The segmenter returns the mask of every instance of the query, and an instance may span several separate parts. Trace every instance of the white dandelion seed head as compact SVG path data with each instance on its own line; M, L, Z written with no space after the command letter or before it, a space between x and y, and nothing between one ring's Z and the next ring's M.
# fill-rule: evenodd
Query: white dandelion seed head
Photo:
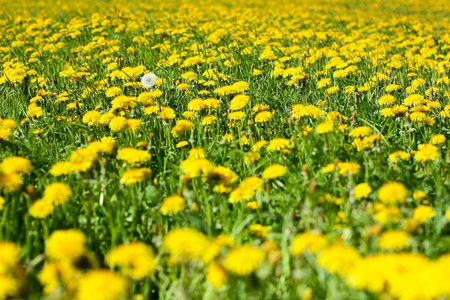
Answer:
M148 73L144 75L141 80L142 85L146 88L149 88L153 86L156 82L157 78L155 74L153 73Z

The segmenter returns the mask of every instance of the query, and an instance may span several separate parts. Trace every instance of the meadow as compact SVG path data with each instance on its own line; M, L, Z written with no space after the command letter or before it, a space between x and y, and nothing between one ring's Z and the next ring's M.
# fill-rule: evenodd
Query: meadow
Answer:
M446 0L363 0L306 1L224 0L109 1L1 0L0 19L0 286L0 299L136 300L151 299L333 299L433 300L450 299L450 6Z

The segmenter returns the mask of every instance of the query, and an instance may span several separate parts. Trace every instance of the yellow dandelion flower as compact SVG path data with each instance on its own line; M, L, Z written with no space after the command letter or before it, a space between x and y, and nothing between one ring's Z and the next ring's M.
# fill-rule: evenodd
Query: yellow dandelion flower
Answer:
M372 129L366 126L360 126L362 127L357 127L352 129L349 134L350 137L363 137L368 136L372 133Z
M120 184L131 185L137 183L142 182L148 177L150 176L151 172L151 170L147 168L141 168L137 169L133 169L125 171L122 175L120 179Z
M436 145L444 143L446 141L446 137L444 135L440 134L437 134L433 135L430 142L432 145Z
M417 207L413 210L413 219L417 221L421 224L425 223L430 219L435 216L435 212L433 208L429 206L426 206L422 205Z
M33 168L33 167L29 159L19 156L15 156L13 157L5 158L0 164L0 171L5 174L20 173L25 174L29 174Z
M258 123L268 122L273 116L273 114L269 111L261 111L257 113L255 117L255 122Z
M133 243L119 245L108 253L105 259L106 264L110 266L116 266L120 267L121 271L124 275L132 278L135 280L141 280L151 275L156 270L157 264L156 258L154 256L153 252L149 246L140 242L131 242Z
M354 187L354 193L355 199L361 199L366 198L371 194L372 190L372 189L369 184L365 183L361 183Z
M265 237L269 234L270 230L270 227L261 225L262 224L253 224L249 226L249 232L254 235L257 236L261 237Z
M316 132L319 134L325 134L333 131L334 127L334 126L333 122L327 121L320 123L316 126Z
M54 209L54 205L50 202L44 199L39 199L41 200L36 200L31 206L29 209L29 214L34 218L40 218L40 219L44 218L53 213Z
M46 245L46 252L48 255L50 257L57 260L68 260L73 261L80 257L85 251L85 236L82 232L72 229L67 230L58 230L53 232L48 239Z
M213 262L208 265L208 266L206 270L206 279L215 289L219 289L224 285L226 284L227 280L226 273L224 269L217 263Z
M144 150L141 150L129 147L127 147L120 149L117 153L117 157L121 160L132 166L140 165L150 161L151 157L150 153Z
M250 100L249 96L243 94L239 94L239 95L234 96L230 103L230 109L236 111L237 111L245 107Z
M409 245L410 241L409 242L410 237L409 234L404 231L398 230L391 230L383 233L380 237L378 241L378 247L381 249L388 250L399 251L403 249L407 246Z
M395 204L399 202L402 203L406 202L406 199L408 195L408 191L404 185L398 182L394 181L390 182L388 182L383 184L379 189L377 193L377 196L380 201L386 204Z
M174 215L175 215L182 211L186 208L186 202L184 198L178 195L172 195L170 196L169 196L164 199L160 209L161 214L165 216L169 214L170 213Z
M101 113L97 111L93 110L94 111L89 111L83 115L82 122L87 124L90 126L98 125L100 123Z
M275 138L270 141L268 146L267 149L269 151L275 151L273 150L280 151L286 149L290 149L291 147L290 141L288 139L280 138Z
M19 174L15 173L10 173L12 174L0 174L0 191L7 193L12 192L19 190L23 183L23 179L22 178Z
M60 182L56 182L49 185L45 188L43 195L43 200L45 200L51 203L56 206L61 205L65 203L69 200L72 195L72 191L70 187L66 184Z
M307 250L313 254L317 253L323 249L327 246L327 238L320 233L307 232L296 235L292 242L291 249L291 253L295 255L299 255L299 256L303 255L304 251Z
M118 87L114 86L109 88L105 91L105 93L106 97L110 98L120 95L122 93L122 89Z
M414 159L420 162L432 161L436 160L439 154L438 148L436 146L429 144L422 144L418 146L418 150L414 153L415 156Z
M287 172L287 168L279 164L273 164L267 167L266 167L262 174L262 178L265 179L274 179L282 176L286 174Z
M200 176L201 175L208 176L215 166L208 160L203 158L199 158L197 159L188 159L183 161L180 165L181 170L188 176L191 178L195 178Z
M192 99L188 104L188 109L192 111L200 111L205 108L204 107L203 100L198 98L194 98L196 99Z
M75 300L91 300L93 295L95 295L96 300L117 300L122 299L126 297L127 293L128 286L126 281L121 277L115 273L108 270L94 270L90 271L81 277L78 282L78 287L76 296Z
M231 249L225 256L223 265L226 271L240 276L244 276L249 275L256 270L263 259L263 251L260 249L250 245L244 245Z
M189 228L178 228L174 229L167 233L163 240L162 247L168 250L172 258L177 259L183 259L183 258L191 260L200 259L209 245L209 241L207 237L203 234L193 229Z
M356 249L340 244L336 244L323 250L320 254L317 260L317 263L331 273L335 273L341 276L346 276L354 265L358 263L360 259L360 256Z
M122 131L126 129L126 118L121 116L116 116L118 117L115 117L110 120L108 125L113 132L117 132Z
M378 104L381 105L385 105L389 106L394 104L396 102L396 98L392 95L388 94L386 94L382 96L378 99Z

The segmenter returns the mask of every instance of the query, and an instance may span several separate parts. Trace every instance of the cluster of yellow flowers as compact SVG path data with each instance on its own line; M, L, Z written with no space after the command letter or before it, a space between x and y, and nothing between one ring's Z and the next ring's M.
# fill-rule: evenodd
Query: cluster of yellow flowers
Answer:
M239 293L248 298L306 299L379 297L405 300L450 298L450 263L447 239L450 227L450 129L450 7L446 0L434 0L430 3L416 0L261 1L168 0L163 2L95 1L4 1L0 17L0 173L0 299L47 296L51 299L106 299L184 298L229 299Z

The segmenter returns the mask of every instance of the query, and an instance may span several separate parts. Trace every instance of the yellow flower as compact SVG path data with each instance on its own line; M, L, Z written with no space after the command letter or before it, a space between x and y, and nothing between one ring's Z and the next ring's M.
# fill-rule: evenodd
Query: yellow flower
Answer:
M212 115L208 115L204 117L203 116L202 123L204 125L210 125L216 123L217 117Z
M273 164L267 167L266 167L262 174L262 178L265 179L272 179L280 177L286 174L287 172L287 168L279 164Z
M19 174L15 173L10 173L12 174L0 174L0 191L7 193L12 192L19 190L23 183L23 179L22 178Z
M251 176L246 178L238 185L241 187L245 189L256 191L259 190L263 190L264 181L260 178L253 176Z
M36 105L32 106L30 104L30 106L27 112L27 116L31 118L34 117L38 118L42 116L43 114L42 108Z
M360 259L360 256L356 249L340 244L336 244L323 250L320 254L317 260L317 263L331 273L335 273L341 276L346 276L352 268L353 266L357 264Z
M172 230L164 237L162 247L168 250L171 257L175 260L184 258L189 260L200 259L205 251L209 244L208 238L203 234L193 229L187 228L178 228Z
M408 191L404 185L398 182L392 181L393 182L388 182L383 184L379 189L377 193L378 199L382 202L386 204L395 204L399 202L402 203L406 202L406 199L408 195Z
M270 141L268 146L267 149L268 151L272 151L274 150L278 151L286 149L290 149L291 147L290 141L288 139L280 138L275 138Z
M338 170L339 168L339 173L340 175L347 174L350 176L354 175L358 173L359 173L361 167L359 164L352 162L338 162L337 165Z
M251 208L249 209L255 210L261 207L261 204L259 202L255 201L250 201L252 202L247 202L246 205L246 207Z
M244 118L246 115L246 113L241 111L236 111L228 115L228 119L234 121L240 120Z
M203 101L202 99L198 98L193 98L188 104L188 109L192 111L200 111L204 108Z
M122 299L126 297L127 293L128 286L126 281L118 275L108 270L94 270L87 273L79 279L76 300L92 300L94 294L96 300L118 300Z
M171 120L175 118L175 112L172 108L168 107L161 107L161 111L160 115L162 119L166 121Z
M119 116L112 118L109 122L109 126L112 131L115 132L123 131L126 127L126 118L121 116Z
M106 97L111 98L116 96L122 93L122 89L118 87L114 86L109 88L108 88L105 93Z
M413 193L413 199L419 201L420 201L424 200L427 196L427 195L424 191L420 190L419 190Z
M194 126L194 125L191 121L182 119L183 120L178 120L176 125L173 127L171 132L173 137L178 137L185 132L193 128Z
M262 112L258 112L258 113L255 117L255 122L257 123L261 123L269 121L273 116L273 114L269 111L260 111Z
M417 94L411 94L405 99L403 103L404 105L409 107L421 105L423 103L424 99L425 98L421 95Z
M209 283L216 289L220 289L227 281L227 279L225 271L218 263L214 262L213 262L208 265L208 266L206 270L206 278Z
M233 135L229 133L224 135L223 134L222 140L228 142L229 142L233 141Z
M29 209L29 213L32 217L37 218L44 218L53 213L54 209L54 207L52 203L46 200L42 199L38 200L36 200L31 206Z
M362 127L357 127L351 130L349 134L350 137L361 137L368 136L372 133L372 129L366 126L360 126Z
M228 201L233 204L242 202L244 200L248 200L252 198L255 194L255 190L246 188L241 186L239 186L236 188L230 193Z
M186 206L186 202L184 198L178 195L172 195L165 198L160 209L161 214L165 216L169 214L170 213L174 215L184 210Z
M418 146L418 150L414 152L415 158L415 160L422 162L425 162L430 160L433 161L438 157L439 153L438 149L436 146L429 144L422 144Z
M389 94L386 94L384 95L378 99L378 104L381 105L385 105L389 106L394 104L396 102L396 98L393 96Z
M435 216L435 212L433 208L429 206L426 206L422 205L417 207L413 210L413 219L417 221L421 224L425 223L430 219Z
M0 171L5 174L19 173L28 174L30 173L33 168L29 159L20 156L17 156L13 157L5 158L0 164Z
M111 120L115 118L115 116L114 114L110 112L105 112L107 113L103 113L100 118L99 121L100 124L109 124ZM116 121L119 123L117 120Z
M251 234L261 237L266 237L270 231L270 229L268 226L264 226L260 224L253 224L249 226L249 230Z
M328 133L333 131L334 127L334 126L333 122L327 121L320 123L316 126L316 132L319 134L323 134Z
M268 143L268 142L264 140L259 140L261 141L257 141L252 147L252 150L256 151L259 150Z
M138 169L133 169L125 171L122 175L120 179L120 184L130 185L144 181L151 174L151 170L147 168L140 168Z
M79 231L72 229L67 230L58 230L53 232L48 239L46 245L46 252L48 255L50 257L57 260L66 260L74 261L82 255L85 251L85 237L83 233Z
M4 198L0 196L0 209L1 211L4 207L5 203L6 202Z
M441 144L445 142L446 141L446 137L444 135L440 134L436 134L432 136L430 143L434 145Z
M120 267L123 274L136 280L141 280L151 275L156 270L157 262L151 249L148 245L140 242L131 242L133 243L119 245L108 253L105 259L106 264L110 266L116 266Z
M232 89L233 93L241 93L247 91L249 88L249 84L247 82L241 81L237 81L239 82L235 82L232 86Z
M180 164L180 167L186 175L187 174L190 178L194 178L198 177L203 174L203 175L207 176L213 170L214 166L209 160L203 158L199 158L197 159L188 159L184 161Z
M372 191L372 189L369 184L365 183L361 183L356 186L355 185L354 192L355 199L360 199L367 198L370 194Z
M151 157L151 154L146 151L132 148L130 147L124 147L117 152L117 157L121 160L125 161L128 164L132 166L140 165L150 161Z
M12 242L5 241L1 241L0 244L0 274L4 274L8 272L8 271L19 263L20 251L19 247L17 246ZM1 296L1 291L0 294Z
M4 140L5 141L9 140L10 136L11 138L12 133L10 129L6 128L4 128L0 127L0 140Z
M244 245L231 249L225 256L223 265L225 269L229 272L237 275L242 276L248 275L252 273L256 270L263 259L263 251L260 249L250 245Z
M125 128L129 131L131 132L135 132L140 129L142 122L141 120L137 119L127 119L125 124Z
M43 195L43 200L45 200L51 203L56 206L66 203L70 198L72 196L72 192L70 187L66 184L58 182L48 185L45 189Z
M57 163L53 165L49 171L53 176L58 177L56 176L66 175L70 173L71 171L71 166L70 162L57 162Z
M213 98L209 98L203 101L203 103L204 107L208 109L213 110L220 108L220 106L223 102L220 100Z
M89 111L83 116L82 121L90 126L97 125L101 122L100 121L101 116L100 112L93 110L94 111Z
M409 234L403 231L399 230L391 230L383 233L380 237L378 242L378 246L380 249L389 250L399 251L403 249L407 246L409 245Z
M182 141L176 144L177 149L178 148L181 148L187 146L189 143L186 141Z
M38 275L39 282L43 285L45 295L50 295L63 286L68 293L72 293L75 289L77 282L78 284L77 277L82 274L77 270L75 268L70 261L65 260L63 261L58 261L46 262L41 270Z
M398 151L394 152L389 155L389 159L394 163L397 163L398 158L403 159L401 160L405 160L409 158L410 158L410 154L404 151Z
M9 299L16 298L13 296L16 296L19 289L19 282L15 279L2 274L0 274L0 299Z
M204 149L199 147L195 147L189 150L189 154L188 158L191 159L205 158L205 156Z
M297 255L303 255L304 251L307 250L313 254L317 253L323 249L327 246L327 238L320 233L305 232L295 236L292 242L291 249L292 254Z
M320 80L317 84L317 88L319 88L319 89L327 86L331 84L331 79L329 78L324 78Z
M219 183L222 184L228 185L233 183L237 181L239 177L238 176L237 174L230 169L222 166L218 166L213 169L209 175L209 176L213 178L217 178Z

